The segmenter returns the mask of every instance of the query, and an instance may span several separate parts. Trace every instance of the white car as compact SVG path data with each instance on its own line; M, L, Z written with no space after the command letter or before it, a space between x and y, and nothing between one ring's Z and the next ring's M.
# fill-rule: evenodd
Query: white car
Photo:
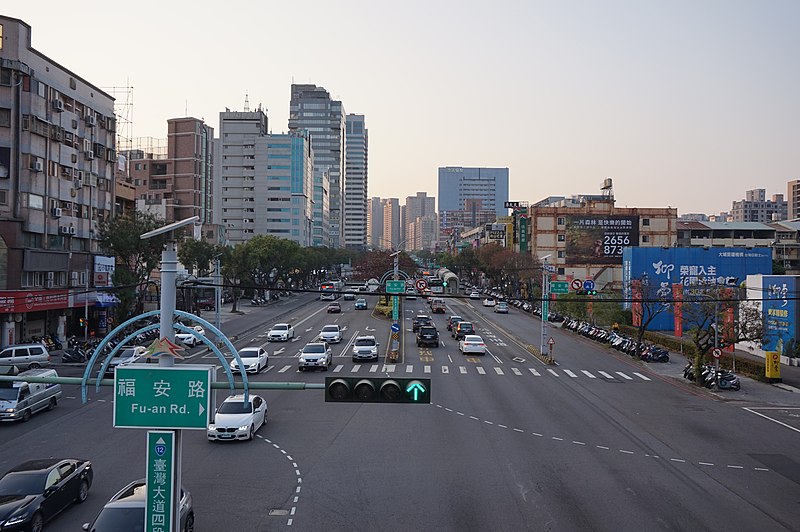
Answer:
M378 360L378 344L374 336L360 336L355 339L352 350L352 361L357 362L363 360Z
M472 291L474 292L471 292L469 298L472 299L480 299L480 293L476 291Z
M475 335L467 335L459 341L459 349L462 354L466 354L471 353L483 355L486 353L486 346L481 336Z
M299 354L298 370L302 371L306 369L322 368L326 372L332 363L332 352L330 346L324 342L313 342L306 344Z
M257 373L268 366L268 354L262 347L245 347L238 351L239 356L242 360L242 363L247 373ZM230 370L237 373L240 369L235 358L230 363Z
M278 323L273 326L269 331L266 338L270 341L287 341L294 337L294 329L292 325L288 323Z
M267 402L260 396L249 393L249 401L244 401L244 395L231 395L221 403L215 414L212 422L207 429L207 437L209 441L224 440L251 440L254 434L267 420Z
M341 331L339 325L325 325L320 332L319 339L327 343L337 343L341 342L342 338Z
M406 299L409 300L416 300L417 298L417 294L416 290L412 288L408 288L406 291Z
M496 304L494 299L490 298L485 298L483 301L483 306L486 307L494 307L495 305Z
M187 346L191 347L195 346L202 341L192 333L178 332L175 335L175 340L180 342ZM201 335L205 336L205 329L201 326L197 325L189 328L193 329Z

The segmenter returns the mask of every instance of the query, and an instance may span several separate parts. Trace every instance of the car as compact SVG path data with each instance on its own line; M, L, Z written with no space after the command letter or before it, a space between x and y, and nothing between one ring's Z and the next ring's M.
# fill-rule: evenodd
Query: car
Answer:
M378 344L374 336L360 336L355 339L352 350L352 358L353 362L358 362L364 360L378 360Z
M417 294L414 288L408 288L406 291L406 300L416 300L417 298Z
M328 313L340 313L341 311L341 305L337 302L333 302L328 305L327 310Z
M463 321L462 317L458 315L452 315L448 318L447 325L447 329L448 331L452 331L452 329L458 322Z
M354 308L356 310L366 310L368 309L367 300L363 298L359 298L359 299L355 301Z
M190 347L194 347L199 343L201 343L201 341L198 337L191 333L183 332L175 332L175 340L180 342ZM189 327L194 330L199 334L205 336L205 331L203 327L198 325Z
M425 325L429 325L434 326L433 321L431 317L427 315L420 314L415 316L412 321L412 332L417 332L420 326Z
M475 332L473 324L470 322L465 321L461 321L452 329L451 336L456 340L460 340L467 335L471 335Z
M114 375L115 368L138 362L140 362L142 358L147 351L147 348L142 346L124 346L114 354L106 368L105 375L110 376Z
M92 522L83 524L81 529L92 532L140 531L145 530L145 507L147 503L147 492L146 479L139 479L127 485L112 496ZM192 497L189 491L182 487L180 498L180 532L194 532L194 518Z
M287 341L295 336L294 329L292 325L288 323L276 323L268 332L267 337L268 341Z
M347 301L350 300L354 300L355 298L355 292L349 290L345 292L343 296L343 299Z
M267 403L261 396L249 393L247 402L243 394L235 394L226 398L217 409L207 429L207 437L209 441L226 440L252 440L256 431L267 422Z
M469 298L475 300L480 299L481 295L479 294L481 293L476 290L475 290L471 292Z
M342 339L341 330L339 325L325 325L321 330L319 335L319 339L327 343L339 343Z
M12 468L0 478L0 531L41 531L45 523L51 520L74 502L82 503L87 499L93 478L92 463L88 460L64 458L48 458L27 461Z
M298 370L302 371L309 369L320 368L327 371L332 362L332 352L330 346L324 342L313 342L305 345L299 354Z
M416 343L418 347L428 346L439 347L439 336L438 331L435 327L427 325L422 325L417 332Z
M444 299L440 298L432 298L430 304L432 313L440 313L444 314L446 311L446 305Z
M504 301L499 301L495 306L493 311L496 313L506 313L506 315L509 311L509 305L508 303Z
M25 369L36 369L50 365L50 356L46 348L40 343L32 343L28 344L12 345L5 348L0 351L0 366L17 366L20 370Z
M486 353L486 346L482 338L478 335L465 335L459 342L459 349L462 354L466 354L471 353L483 355Z
M238 351L239 356L241 359L247 373L257 373L268 366L268 354L262 347L245 347ZM239 367L235 358L230 361L230 369L234 372L239 372Z
M492 298L484 298L482 303L484 307L494 307L496 303L494 299Z

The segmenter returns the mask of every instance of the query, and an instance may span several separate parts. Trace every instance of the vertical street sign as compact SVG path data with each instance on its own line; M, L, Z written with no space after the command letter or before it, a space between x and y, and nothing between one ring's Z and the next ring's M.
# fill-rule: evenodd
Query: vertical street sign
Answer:
M175 433L171 431L148 431L147 436L146 484L147 494L147 500L145 510L145 524L144 531L149 532L173 532L172 512L175 503L173 499L175 480Z

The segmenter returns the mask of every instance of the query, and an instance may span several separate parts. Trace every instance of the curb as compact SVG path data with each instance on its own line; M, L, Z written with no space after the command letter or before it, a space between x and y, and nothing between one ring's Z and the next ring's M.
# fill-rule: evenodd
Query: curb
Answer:
M796 387L781 383L777 383L773 384L773 386L783 390L796 393L800 393L800 388L796 388Z

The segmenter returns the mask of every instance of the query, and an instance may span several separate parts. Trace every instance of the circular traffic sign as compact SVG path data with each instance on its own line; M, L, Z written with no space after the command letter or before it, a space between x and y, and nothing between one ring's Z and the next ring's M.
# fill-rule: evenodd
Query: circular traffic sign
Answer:
M428 285L427 281L424 279L419 279L415 282L415 286L417 290L424 290Z
M574 290L578 290L582 289L583 285L583 283L581 279L573 279L570 286Z
M721 349L717 348L714 348L712 352L713 356L715 359L719 359L721 356Z
M583 281L583 289L588 291L596 289L595 288L595 283L592 279L588 279Z
M391 327L391 331L394 332L398 332L400 331L400 327L399 324L392 324Z

